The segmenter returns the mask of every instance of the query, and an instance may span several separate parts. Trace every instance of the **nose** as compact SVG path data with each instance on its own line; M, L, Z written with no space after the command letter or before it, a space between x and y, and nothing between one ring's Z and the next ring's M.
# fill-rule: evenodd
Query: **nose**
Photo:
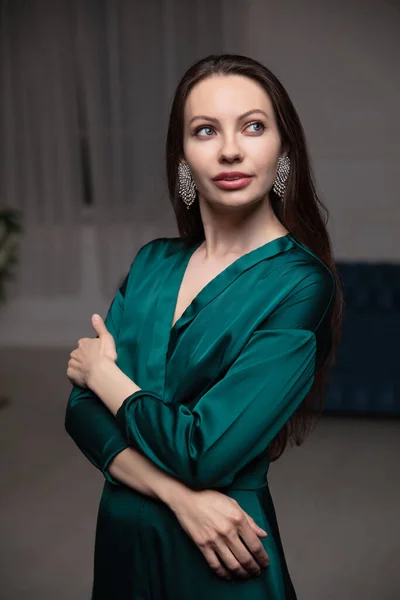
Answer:
M241 161L243 158L243 153L234 136L229 137L225 137L223 142L221 144L219 155L220 162L226 161L230 162L237 161Z

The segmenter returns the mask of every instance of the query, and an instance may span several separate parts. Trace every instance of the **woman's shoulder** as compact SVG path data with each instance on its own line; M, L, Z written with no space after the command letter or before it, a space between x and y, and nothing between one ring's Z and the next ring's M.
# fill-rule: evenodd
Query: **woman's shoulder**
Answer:
M129 274L134 271L136 273L140 272L143 270L148 271L160 266L163 260L175 255L184 249L185 244L182 238L176 237L166 238L168 237L160 237L149 241L139 247L130 265Z
M292 277L294 285L307 285L312 281L319 282L321 286L331 289L335 286L335 278L331 270L327 264L307 247L291 235L293 244L289 252L282 254L280 264L281 275L284 275Z
M140 277L159 268L164 268L163 261L168 257L177 253L183 246L182 238L176 237L169 238L165 237L161 237L148 241L139 247L131 261L129 269L124 281L120 289L124 296L125 296L133 281L137 281L137 277Z
M138 258L144 259L159 258L161 254L167 255L176 252L181 249L184 245L183 239L179 237L159 237L147 242L139 248L133 260L132 265Z
M279 299L280 305L296 303L303 304L315 300L324 304L329 305L334 297L336 288L336 280L329 266L311 251L292 237L292 243L288 250L275 257L273 263L265 265L265 278L266 294L272 294Z

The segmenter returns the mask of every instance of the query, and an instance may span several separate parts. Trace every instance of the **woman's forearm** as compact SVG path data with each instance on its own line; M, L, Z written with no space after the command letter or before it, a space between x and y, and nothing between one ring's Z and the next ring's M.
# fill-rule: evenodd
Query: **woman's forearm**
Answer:
M162 501L173 509L178 503L180 498L185 498L194 491L179 480L168 474L153 463L150 459L135 448L130 447L118 453L108 466L108 470L114 478L141 493ZM113 361L105 358L93 371L88 382L88 386L103 402L114 415L126 397L141 389L117 367Z
M193 490L161 469L139 451L134 448L130 447L118 453L108 466L108 470L113 477L119 481L141 493L161 501L168 505L173 510L177 507L179 500L187 497Z
M115 417L118 410L126 398L141 388L122 371L113 360L105 357L96 364L96 365L91 371L87 381L88 386L108 408Z

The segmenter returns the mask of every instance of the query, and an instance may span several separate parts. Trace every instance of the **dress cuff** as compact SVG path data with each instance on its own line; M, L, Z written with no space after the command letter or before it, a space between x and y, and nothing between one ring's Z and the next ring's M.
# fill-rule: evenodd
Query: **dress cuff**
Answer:
M109 465L114 458L118 454L122 451L129 447L129 443L127 441L124 443L117 440L112 439L110 443L108 443L103 451L101 463L102 465L101 469L106 480L115 485L121 485L121 482L115 479L108 470Z
M134 402L143 397L150 397L159 401L161 401L160 397L156 394L152 392L147 390L141 389L128 396L123 402L117 411L115 415L116 420L122 431L127 435L127 419L129 414L130 408Z

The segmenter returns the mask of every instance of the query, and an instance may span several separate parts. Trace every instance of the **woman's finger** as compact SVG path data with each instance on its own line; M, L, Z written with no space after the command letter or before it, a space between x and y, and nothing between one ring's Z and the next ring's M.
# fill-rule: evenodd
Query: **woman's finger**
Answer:
M227 579L231 579L232 577L229 571L225 568L221 562L213 549L208 545L203 545L200 549L210 568L214 571L217 576L222 577Z
M253 518L244 511L243 511L246 518L251 528L254 530L256 534L263 537L267 537L268 533L257 524Z
M66 372L67 377L73 385L76 384L82 387L87 387L86 380L84 375L79 367L80 362L73 358L68 361L68 366Z
M268 566L270 561L267 553L265 549L258 536L250 525L246 518L238 527L238 533L243 541L245 545L246 545L259 568L264 568Z
M238 577L246 579L250 576L255 575L260 572L260 567L255 562L238 537L231 536L229 540L220 539L215 542L215 551L222 560L229 572Z

